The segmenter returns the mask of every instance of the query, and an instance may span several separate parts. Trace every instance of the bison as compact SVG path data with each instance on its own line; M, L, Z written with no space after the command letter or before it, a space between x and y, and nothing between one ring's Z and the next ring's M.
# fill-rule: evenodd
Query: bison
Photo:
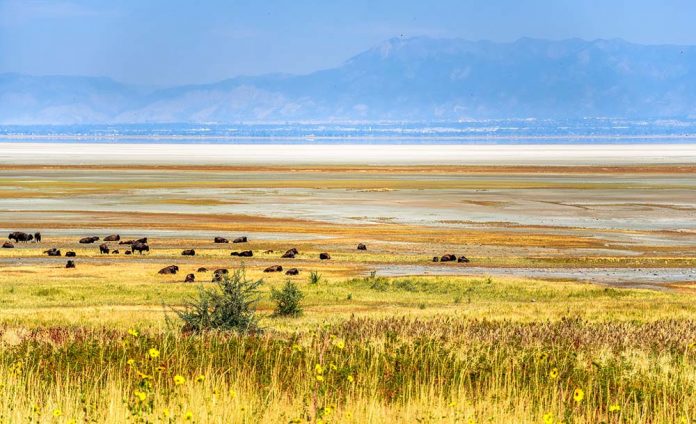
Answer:
M191 283L195 282L195 275L192 273L188 274L187 274L184 281L186 283Z
M460 256L457 261L459 263L469 263L470 261L469 259L464 256Z
M108 245L105 243L104 243L100 245L99 248L101 254L108 254L110 253L110 249Z
M221 237L215 237L214 239L214 243L219 243L217 244L225 243L229 243L229 240L225 238Z
M253 257L253 251L249 250L245 250L247 251L236 252L232 252L231 255L232 256L245 257Z
M29 234L22 232L13 232L9 234L8 238L9 240L13 240L17 243L22 242L27 242L32 241L33 237L31 234Z
M195 256L196 254L195 250L193 249L189 249L182 251L181 255L184 256Z
M319 256L320 260L330 260L331 258L330 254L325 252L322 253L321 252Z
M266 268L265 268L263 272L268 273L276 272L280 272L284 270L283 269L282 266L278 265L274 265Z
M439 262L439 258L438 256L434 256L432 260L432 262Z
M124 254L127 255L131 255L132 253L132 252L128 250L127 252L126 250Z
M99 240L99 237L95 236L90 236L92 237L85 237L79 240L79 243L82 244L91 244Z
M171 265L161 269L158 273L164 275L171 275L175 274L179 271L179 267L176 265Z
M42 236L40 232L36 232L34 235L34 241L38 243L42 241Z
M242 237L235 238L233 241L233 243L247 243L248 241L247 237L246 236L242 236Z
M142 255L143 251L147 252L151 251L148 245L144 243L138 242L135 243L131 245L131 251L133 252L138 251Z
M296 268L290 268L292 269L288 269L285 274L287 275L294 276L298 275L299 274L299 270Z
M112 249L111 254L114 254L115 255L120 253L118 249L114 250L113 251Z
M359 243L357 246L357 250L367 250L367 248L365 244L363 243Z
M52 248L50 249L43 252L49 256L61 256L61 251L55 248Z
M116 234L112 234L114 235L110 235L104 238L104 241L109 242L120 241L120 235Z
M456 261L457 259L457 257L453 254L445 254L440 258L440 262L449 262Z
M218 269L214 271L213 275L212 282L218 282L222 281L225 276L230 272L226 269Z
M9 242L4 242L2 246L2 248L14 248L14 246L11 242L7 241Z
M295 258L296 255L299 254L298 250L295 248L293 248L288 250L280 257L283 258Z
M65 268L75 268L75 262L72 260L68 260L66 264Z
M65 257L77 257L76 252L72 251L69 251L65 253Z
M208 272L208 269L204 267L199 267L201 268L198 268L196 272L203 273Z
M143 238L142 238L135 240L120 241L119 244L122 245L132 245L138 243L148 244L148 238L146 237Z

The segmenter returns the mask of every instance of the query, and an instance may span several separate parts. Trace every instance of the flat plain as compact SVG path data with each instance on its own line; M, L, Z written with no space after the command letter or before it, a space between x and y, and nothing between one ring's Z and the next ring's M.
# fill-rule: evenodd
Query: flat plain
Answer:
M0 418L8 422L185 422L692 422L696 416L695 330L696 234L696 166L686 163L595 165L330 165L35 164L0 165L0 230L42 232L42 243L15 243L13 249L0 249L0 313L2 338ZM258 309L263 335L180 335L173 310L204 287L211 287L212 272L196 272L200 268L244 269L248 279L263 279ZM304 292L302 316L294 318L276 317L270 292L290 279ZM127 246L109 242L109 254L100 253L98 244L78 244L81 237L119 234L122 240L148 237L150 253L125 255ZM65 269L66 257L47 257L44 250L75 251L75 269ZM300 270L297 276L262 271L273 264ZM469 258L469 263L432 262L446 253ZM233 238L247 236L248 243L214 244L213 237ZM176 275L159 275L158 270L172 264L181 268ZM300 253L291 260L280 256L294 246ZM253 250L252 258L230 256L241 250ZM195 257L181 256L184 249L195 249ZM319 260L320 252L330 253L331 260ZM192 272L197 283L182 282ZM322 278L310 282L313 271Z

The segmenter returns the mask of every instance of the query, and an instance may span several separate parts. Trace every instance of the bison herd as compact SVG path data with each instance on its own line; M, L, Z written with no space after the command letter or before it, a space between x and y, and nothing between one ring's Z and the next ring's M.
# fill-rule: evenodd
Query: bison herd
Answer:
M131 255L137 252L141 255L145 252L151 252L147 237L130 240L122 240L119 234L113 234L103 238L103 243L98 246L100 254L120 254L118 249L111 249L108 242L116 242L120 245L129 246L129 250L125 250L124 255ZM3 243L2 248L14 248L12 241L16 243L41 242L41 233L37 232L33 234L16 231L9 234L8 241ZM432 262L446 262L469 263L469 259L464 256L457 256L453 254L446 254L440 257L434 256ZM174 264L161 269L158 273L162 275L176 275L179 271L179 267ZM212 282L220 282L228 273L228 269L216 269L213 273ZM301 253L294 247L285 251L279 258L286 259L294 259ZM232 251L230 256L245 257L253 257L253 250ZM97 236L90 236L78 239L80 244L93 244L101 239ZM265 268L262 272L269 273L283 272L284 268L280 265L273 265ZM54 247L42 252L51 257L61 257L61 250ZM191 283L196 282L196 274L190 273L185 276L184 282ZM299 275L300 271L296 268L290 268L285 271L285 275L294 276ZM196 256L196 252L193 248L181 251L181 256ZM213 242L217 244L229 243L229 240L223 237L214 237ZM249 239L245 236L234 238L232 243L247 243ZM318 257L321 260L331 260L331 255L327 252L321 252ZM75 268L75 260L68 260L64 268ZM368 247L363 243L357 244L357 250L366 251ZM73 258L77 256L74 251L66 251L65 257ZM200 273L206 273L209 269L201 267L195 272ZM274 250L266 250L263 254L273 254Z

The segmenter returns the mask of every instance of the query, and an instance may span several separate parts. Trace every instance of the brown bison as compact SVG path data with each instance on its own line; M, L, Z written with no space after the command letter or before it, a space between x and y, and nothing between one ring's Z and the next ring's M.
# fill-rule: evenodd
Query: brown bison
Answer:
M189 274L187 274L184 281L186 283L191 283L195 282L195 275L191 273Z
M175 274L179 271L179 267L175 265L171 265L161 269L158 273L164 275L171 275Z
M145 243L137 242L131 245L131 250L134 254L136 250L137 251L142 255L143 251L149 252L150 250L149 246Z
M235 238L233 241L233 243L247 243L248 241L247 237L246 236L242 236L242 237Z
M133 253L129 250L127 251L125 251L124 254L126 255L130 255Z
M330 254L325 252L322 253L321 252L319 256L320 260L330 260L331 258Z
M216 269L213 274L212 282L218 282L223 281L224 277L230 272L226 269Z
M208 272L208 269L204 267L201 267L197 269L197 272L202 273Z
M110 249L108 245L105 243L104 243L100 245L99 248L101 254L108 254L110 253Z
M363 243L359 243L357 246L357 250L367 250L367 248L365 244Z
M65 253L65 257L76 257L76 252L72 251L69 251Z
M189 249L182 251L181 255L184 256L195 256L196 254L195 250L193 249Z
M215 237L214 239L214 243L229 243L229 240L225 238L221 237Z
M114 250L113 251L112 249L111 254L115 254L115 255L120 253L118 249Z
M232 252L231 255L232 256L245 257L253 257L253 251L249 250L245 250L247 251L236 252Z
M22 232L13 232L9 234L8 238L9 240L13 240L17 243L22 242L28 242L33 240L33 235Z
M79 243L82 244L91 244L99 240L99 237L95 236L90 236L92 237L85 237L79 240Z
M283 258L295 258L296 255L299 254L298 250L295 248L293 248L288 250L280 257Z
M265 254L269 254L274 253L274 251L269 249L269 250L264 251L263 253Z
M464 256L460 256L457 261L459 263L469 263L470 261L469 259Z
M440 258L440 262L449 262L456 261L457 259L457 257L453 254L445 254Z
M52 248L50 249L43 252L49 256L61 256L61 251L55 248Z
M298 275L299 274L299 270L296 268L290 268L292 269L288 269L285 274L287 275L294 276Z
M148 244L148 238L146 237L143 238L142 238L134 240L120 241L119 244L124 245L132 245L138 243Z
M104 238L104 241L109 242L120 241L120 235L116 234L112 234L114 235L110 235Z
M439 258L438 256L434 256L432 260L432 262L439 262Z
M75 268L75 262L72 260L68 260L66 264L65 268Z
M38 243L42 241L42 236L40 232L36 232L34 235L34 241Z
M283 270L282 266L278 265L274 265L266 268L263 272L267 273L278 272L282 272Z
M2 248L12 248L16 247L10 242L8 241L3 243Z

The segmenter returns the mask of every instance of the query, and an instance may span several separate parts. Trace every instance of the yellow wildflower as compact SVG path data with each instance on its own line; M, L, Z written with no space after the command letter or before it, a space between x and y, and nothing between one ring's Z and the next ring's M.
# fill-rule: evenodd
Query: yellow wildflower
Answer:
M230 389L229 392L229 394L231 398L235 398L237 395L236 391L234 389Z
M621 409L620 405L618 404L613 404L609 406L609 412L619 412Z
M134 393L135 397L140 401L142 402L146 400L147 395L145 392L137 390L135 390Z
M185 379L183 376L179 375L175 375L173 379L176 386L181 385L182 385L185 383Z
M584 398L584 392L582 389L578 388L576 388L574 392L573 399L574 397L575 402L580 403Z
M149 357L154 359L159 357L160 355L160 351L155 348L150 348L148 352Z
M451 401L448 406L451 408L455 408L457 406L457 402L455 401Z
M164 408L162 412L163 416L165 417L169 417L170 413L170 410L168 408Z
M557 368L553 368L549 373L549 378L554 379L558 378L559 372Z
M135 360L131 358L132 359L128 359L127 362L127 363L129 366L133 366L135 364Z
M333 363L331 363L330 366L330 370L335 371L337 370L337 366Z
M345 342L342 340L337 340L333 345L339 349L344 349L345 347Z
M192 419L193 417L193 415L191 411L186 411L186 413L184 415L184 419L187 420L187 421Z
M132 328L131 328L128 330L128 334L134 337L138 337L139 335L138 331Z
M75 418L72 418L67 421L66 420L66 424L76 424L77 422Z
M322 375L318 375L317 374L316 379L318 382L322 382L324 381L324 377Z
M205 381L205 376L201 374L196 377L196 382L199 382L200 383Z
M352 375L348 375L347 377L347 381L351 383L355 382L354 381L354 377Z
M554 418L554 417L553 413L549 412L543 415L543 420L544 424L553 424Z
M57 408L55 409L54 409L52 413L54 417L59 417L63 414L62 413L61 409Z
M324 370L323 366L320 364L316 364L315 367L315 372L318 374L323 374Z

